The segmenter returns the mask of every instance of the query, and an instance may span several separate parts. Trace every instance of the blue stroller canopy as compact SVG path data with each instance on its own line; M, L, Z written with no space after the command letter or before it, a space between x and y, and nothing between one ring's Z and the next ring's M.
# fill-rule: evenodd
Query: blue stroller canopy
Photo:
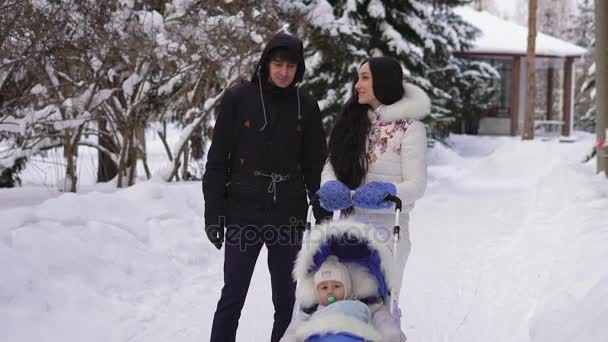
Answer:
M374 279L378 289L370 288L371 284L363 283L358 287L353 283L353 295L359 300L375 298L384 300L386 304L395 284L394 263L394 258L385 235L381 234L368 224L351 220L338 220L340 221L327 222L316 226L305 234L302 246L297 258L293 272L293 277L299 283L296 292L296 303L306 310L318 304L314 282L314 274L328 257L332 255L350 268L365 270L367 277ZM356 271L357 275L363 271Z
M381 260L378 252L375 248L370 248L369 241L347 233L340 235L335 235L329 236L327 240L320 245L317 251L314 255L312 265L307 271L314 274L330 255L334 255L343 263L356 263L368 269L375 278L378 285L378 290L377 297L387 302L387 298L389 294L385 278L381 269Z
M330 256L334 256L347 267L351 275L352 285L352 300L360 301L366 304L378 303L382 300L384 305L391 303L390 295L394 285L394 257L389 246L390 242L370 225L352 220L341 220L325 223L315 226L305 234L302 246L297 258L293 273L294 278L297 282L296 295L297 309L309 315L316 311L319 303L314 278L315 273ZM330 342L379 341L379 332L372 326L357 319L353 321L334 312L328 316L324 316L310 322L303 323L296 333L300 338L306 336L305 342ZM335 303L321 309L325 313L332 308Z
M334 256L347 267L351 275L352 285L352 300L360 301L366 304L379 303L381 298L383 305L389 304L394 282L393 266L394 260L388 241L384 238L370 225L352 220L340 220L317 225L306 233L292 274L298 283L296 290L296 301L300 310L308 314L315 312L319 303L314 280L315 273L330 256ZM309 324L303 324L297 333L301 337L306 336L305 342L331 342L379 341L379 333L371 324L352 318L345 313L339 314L334 312L333 315L320 317ZM335 303L321 309L325 313L332 308ZM319 320L324 323L318 325Z

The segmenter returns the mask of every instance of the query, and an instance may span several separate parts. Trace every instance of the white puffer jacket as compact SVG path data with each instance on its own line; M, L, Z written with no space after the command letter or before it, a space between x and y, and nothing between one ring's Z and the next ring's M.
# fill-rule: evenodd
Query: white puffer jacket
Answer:
M423 90L412 84L404 84L405 93L402 99L391 105L382 105L374 111L370 110L368 115L372 124L366 147L369 164L368 172L365 178L365 184L373 181L388 182L395 184L397 191L397 196L402 200L403 208L400 216L401 236L399 245L397 269L400 289L403 272L411 246L409 238L409 212L413 209L415 201L423 196L427 182L427 165L426 160L427 138L425 125L419 120L425 117L430 111L430 99ZM387 236L391 236L394 224L394 209L375 210L371 209L355 208L352 218L370 223L379 229L384 230ZM330 180L336 180L336 176L332 166L328 161L325 165L321 178L321 185ZM387 239L390 248L392 251L392 240Z

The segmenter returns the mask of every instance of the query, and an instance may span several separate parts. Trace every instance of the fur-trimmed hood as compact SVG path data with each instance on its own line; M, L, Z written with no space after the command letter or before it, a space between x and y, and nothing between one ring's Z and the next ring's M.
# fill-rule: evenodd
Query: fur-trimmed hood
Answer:
M326 242L333 238L344 236L364 242L369 250L376 252L380 262L379 266L388 291L392 292L395 283L394 274L393 257L388 245L392 240L373 229L367 224L351 220L342 220L333 222L327 222L316 226L305 236L302 247L297 257L293 271L293 277L298 283L296 290L296 301L302 307L306 308L319 304L314 283L314 274L325 259L319 256L328 251L322 251L326 246ZM362 299L377 296L379 285L375 277L368 268L356 262L351 262L340 259L348 268L351 277L352 291L351 299Z
M405 92L403 97L396 102L390 105L382 105L375 111L370 109L369 113L370 117L378 116L380 122L390 122L400 120L421 120L429 114L431 109L431 102L429 97L422 89L415 85L410 83L404 83L404 88Z

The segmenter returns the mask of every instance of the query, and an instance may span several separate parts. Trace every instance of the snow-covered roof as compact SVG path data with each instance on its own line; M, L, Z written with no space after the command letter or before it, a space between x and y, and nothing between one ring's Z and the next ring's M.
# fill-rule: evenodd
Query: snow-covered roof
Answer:
M481 53L501 54L516 55L526 55L528 28L505 20L485 11L478 11L472 8L463 6L455 9L456 13L463 17L463 19L482 31L481 35L473 42L473 46L468 52ZM538 32L536 40L536 54L542 56L553 56L558 57L577 56L581 56L587 53L586 49L582 47L554 37Z

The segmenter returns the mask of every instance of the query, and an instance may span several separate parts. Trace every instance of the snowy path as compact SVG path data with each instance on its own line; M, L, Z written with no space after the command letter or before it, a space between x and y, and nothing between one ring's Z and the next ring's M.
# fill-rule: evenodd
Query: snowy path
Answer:
M431 152L430 185L424 198L416 205L410 228L413 249L406 270L405 289L401 299L407 335L412 342L563 341L602 342L608 340L605 319L608 315L608 247L608 181L593 174L593 167L579 163L590 143L561 144L550 142L523 143L511 138L477 138L457 136L451 140L458 154L440 147ZM47 190L47 198L29 188L26 194L0 190L0 329L3 341L17 342L42 341L176 341L208 341L212 317L221 287L222 254L208 244L202 230L202 196L199 183L166 184L152 181L113 193L97 192L58 195ZM260 256L239 326L238 341L267 341L271 331L272 309L265 249Z
M569 296L576 302L587 294L606 272L601 264L600 253L605 257L608 240L608 205L606 180L589 178L590 174L576 159L582 151L573 146L536 142L531 143L507 142L487 158L454 160L449 165L432 167L431 174L447 174L434 180L425 197L417 206L411 225L413 251L406 272L406 292L402 297L410 341L572 341L571 337L577 336L577 341L600 341L608 337L604 329L603 339L581 338L582 321L600 327L599 316L594 323L589 311L578 312L576 307L569 308L572 314L582 315L578 321L573 317L555 322L547 322L547 315ZM604 311L608 305L608 288L603 288L602 301ZM574 335L560 336L560 332Z

